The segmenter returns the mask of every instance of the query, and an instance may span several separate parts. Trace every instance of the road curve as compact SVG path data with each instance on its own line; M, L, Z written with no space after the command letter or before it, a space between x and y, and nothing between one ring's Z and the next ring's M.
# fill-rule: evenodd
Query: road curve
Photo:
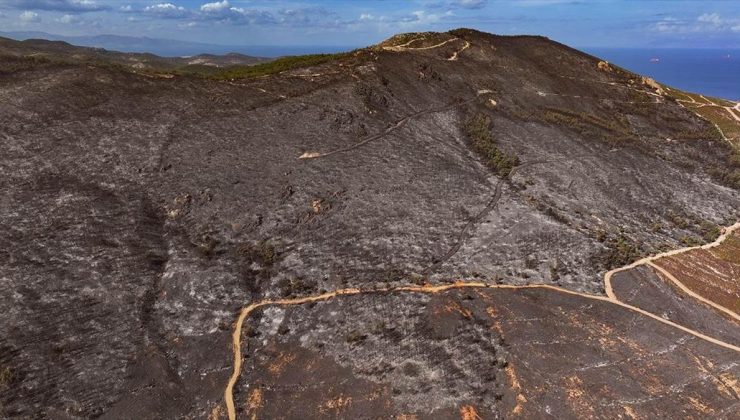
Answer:
M618 272L629 270L641 265L648 265L654 268L672 282L684 292L702 302L711 306L728 315L736 320L740 321L740 316L734 312L699 295L689 289L674 276L669 272L653 262L662 258L679 254L694 250L701 249L705 250L713 248L719 245L736 230L740 229L740 221L728 227L724 228L722 234L714 241L708 244L697 246L687 247L669 251L640 259L626 266L614 269L606 273L604 278L606 295L611 299L618 300L613 291L612 284L612 276Z
M242 361L242 348L241 333L245 319L255 310L267 306L288 306L328 300L337 297L365 294L405 293L427 293L434 294L456 289L475 288L498 289L546 289L567 294L610 303L650 318L694 336L708 342L740 353L740 347L706 335L666 319L637 307L619 301L614 294L611 285L611 277L614 273L632 268L642 264L650 264L656 259L696 249L708 249L717 246L734 231L740 228L740 221L724 229L723 234L715 241L709 244L701 246L684 248L659 254L639 260L627 266L607 272L604 279L607 296L593 295L574 291L555 286L543 284L519 285L488 284L483 282L472 282L458 281L454 283L439 285L414 285L366 290L355 288L342 289L317 295L291 299L270 299L250 304L242 309L236 321L232 335L233 361L233 370L224 392L224 398L227 408L228 418L232 420L236 420L236 412L233 397L233 389L241 373Z

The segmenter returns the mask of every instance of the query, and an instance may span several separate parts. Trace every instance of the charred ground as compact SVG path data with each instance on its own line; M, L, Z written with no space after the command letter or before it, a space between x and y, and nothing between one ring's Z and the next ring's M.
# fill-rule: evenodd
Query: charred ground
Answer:
M719 227L736 222L740 206L733 146L716 127L655 83L541 37L499 37L466 29L447 33L409 34L346 55L311 57L185 76L166 72L139 74L131 68L9 54L0 58L0 189L0 280L7 293L0 301L0 366L4 415L170 417L223 414L222 392L232 368L230 331L238 309L259 299L308 295L348 287L368 288L474 279L495 284L555 284L574 291L601 294L603 272L648 254L713 239ZM594 389L613 376L608 371L578 378L576 367L563 367L577 379L561 385L561 364L568 353L553 349L551 333L571 338L589 366L628 358L634 371L656 370L649 354L660 354L666 366L682 363L693 354L707 355L717 370L710 377L737 376L736 354L653 325L651 320L568 297L495 290L467 297L393 298L383 316L362 298L292 310L266 310L248 321L245 333L264 346L235 395L240 412L249 410L250 383L268 384L278 394L315 377L309 370L283 380L269 367L274 354L305 366L313 359L329 374L317 384L347 384L378 397L354 409L369 413L459 416L467 406L484 417L507 415L523 404L518 413L577 415L582 398L565 407L548 403L563 392ZM676 408L668 398L651 398L683 380L663 372L655 385L636 373L588 406L600 410L613 397L645 415ZM558 316L556 308L605 323L609 337L626 342L642 354L637 363L610 341L606 357L596 344L576 345L594 334L579 327L590 322ZM719 414L737 413L737 391L716 398L697 381L698 392L689 396ZM508 354L526 358L521 346L539 346L543 359L521 360L527 378L513 381L505 361ZM305 407L321 407L326 390L303 390ZM378 349L388 349L396 358L375 368L354 364L383 358ZM267 413L302 413L302 407L263 406L276 398L260 401ZM422 403L420 386L431 383L439 406ZM702 415L687 395L681 408ZM694 377L712 382L699 364ZM511 327L521 318L532 319L525 327ZM345 405L339 399L323 415ZM335 339L328 351L317 344ZM536 387L544 380L554 393ZM484 315L487 304L500 312ZM460 324L458 315L477 322ZM497 318L502 329L489 329Z

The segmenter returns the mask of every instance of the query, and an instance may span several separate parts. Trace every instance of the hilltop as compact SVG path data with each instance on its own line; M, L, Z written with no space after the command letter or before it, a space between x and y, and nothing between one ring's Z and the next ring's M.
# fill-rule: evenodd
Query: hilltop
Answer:
M97 48L75 46L63 41L51 41L43 39L29 39L22 41L17 41L7 38L0 37L0 55L9 61L23 61L50 62L76 64L90 64L100 66L116 66L133 71L151 73L188 73L207 74L216 68L255 64L268 61L269 59L234 53L224 55L202 54L186 57L162 57L147 53L120 52Z
M161 58L134 56L138 63L154 63L149 72L125 63L132 56L37 41L0 42L0 168L2 177L0 278L7 293L0 303L5 318L0 323L0 401L7 416L226 417L230 394L238 416L441 418L652 415L731 416L736 404L738 324L730 314L686 294L648 261L613 274L614 290L605 288L605 274L652 254L713 242L740 218L740 158L733 120L738 106L679 91L539 36L498 36L461 28L447 33L405 33L373 46L342 54L290 57L257 64L201 57L227 66L186 70L161 64ZM667 270L718 270L687 286L729 307L733 297L718 291L740 264L735 242L727 242L721 255L683 254L654 262ZM238 318L243 307L264 304Z

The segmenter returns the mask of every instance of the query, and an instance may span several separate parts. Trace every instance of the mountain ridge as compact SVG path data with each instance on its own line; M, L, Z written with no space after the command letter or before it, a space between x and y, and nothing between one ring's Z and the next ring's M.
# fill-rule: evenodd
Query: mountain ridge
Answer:
M6 32L0 31L0 36L17 40L40 39L63 41L75 45L133 53L150 53L165 57L178 57L204 54L223 55L231 53L236 53L253 56L274 57L312 53L330 53L343 50L352 50L352 46L329 46L251 45L224 45L146 37L136 37L116 35L78 36L65 36L36 31L24 32Z
M740 338L737 322L666 283L660 273L645 263L612 275L614 298L604 289L603 274L663 251L712 242L740 218L740 190L733 184L735 143L711 118L733 112L726 103L711 104L541 37L503 37L461 28L447 33L406 34L341 56L313 56L229 69L210 75L153 74L81 60L41 61L23 54L0 59L0 187L4 193L0 208L0 278L9 293L0 302L0 336L3 410L7 416L54 415L132 417L363 417L507 417L657 415L732 415L737 405L730 385L739 375L734 347ZM708 255L689 253L656 264L683 280L676 267L703 273L686 287L713 293L740 265L734 234ZM246 318L238 315L251 304L327 296L338 290L364 291L349 297L299 305L261 307ZM385 290L428 288L445 293L391 294ZM687 329L730 344L724 347L696 338ZM454 289L459 281L487 286L480 289ZM617 297L640 311L612 304Z

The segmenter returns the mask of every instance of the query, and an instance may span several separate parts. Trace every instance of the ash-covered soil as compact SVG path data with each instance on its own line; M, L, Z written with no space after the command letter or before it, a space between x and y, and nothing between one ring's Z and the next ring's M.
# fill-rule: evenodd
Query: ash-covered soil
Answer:
M395 40L320 64L250 79L144 76L116 67L38 60L14 54L0 58L0 279L4 292L0 302L0 405L8 417L72 417L201 418L222 411L223 390L231 371L231 326L240 308L259 299L313 294L348 287L369 288L464 279L513 284L547 283L582 292L603 293L602 273L658 250L671 249L739 219L740 195L718 172L732 166L730 146L718 136L714 127L639 77L541 37L498 37L465 29L446 34L426 34L421 41ZM462 326L460 341L445 337L445 321L414 338L404 337L402 328L417 329L420 303L392 299L399 342L356 350L344 341L347 325L328 322L304 343L289 333L283 347L266 342L265 352L295 352L305 368L313 360L329 373L320 380L340 391L333 378L351 377L354 392L379 394L354 408L379 415L406 412L459 416L461 407L473 404L482 417L505 415L515 385L505 382L497 357L509 350L479 323ZM631 314L632 328L616 330L683 350L695 342ZM546 387L535 372L522 386L534 413L543 414L565 385L555 381ZM518 333L563 333L577 344L589 339L582 325L550 313L561 329L539 322ZM734 375L725 350L697 343L726 375ZM357 296L355 325L370 326L380 315ZM281 314L268 311L248 323L258 331L282 325ZM306 330L324 313L296 309L289 321ZM734 407L713 391L699 401L721 414ZM556 311L559 305L577 305L580 300L559 294L557 304L544 297L537 311ZM349 355L377 362L380 370L353 370ZM656 371L666 390L686 379ZM601 347L573 345L588 358L601 358ZM639 394L647 379L644 374L623 386ZM498 305L530 298L508 290ZM332 352L319 353L314 345L333 337ZM405 359L418 368L415 378L402 376ZM664 365L685 366L669 352ZM526 367L535 363L531 352L520 354ZM510 319L526 315L512 303ZM557 405L563 416L580 414ZM244 411L246 382L238 399ZM307 400L325 392L308 389ZM311 379L311 370L290 377ZM396 391L386 384L403 379ZM606 313L620 308L598 304ZM413 354L401 344L413 341ZM615 317L598 315L607 324ZM670 406L656 401L655 410Z
M614 293L620 301L637 307L709 336L731 343L740 344L740 324L737 319L732 318L710 306L700 302L683 293L668 280L663 278L652 267L643 265L630 270L626 270L615 274L612 278L612 285Z
M738 396L734 381L740 373L736 352L718 347L609 302L600 301L543 289L447 291L436 295L372 295L339 297L332 301L293 307L268 307L248 325L248 350L244 354L246 367L234 395L240 418L277 418L465 418L464 412L475 413L481 418L731 418L738 413Z

